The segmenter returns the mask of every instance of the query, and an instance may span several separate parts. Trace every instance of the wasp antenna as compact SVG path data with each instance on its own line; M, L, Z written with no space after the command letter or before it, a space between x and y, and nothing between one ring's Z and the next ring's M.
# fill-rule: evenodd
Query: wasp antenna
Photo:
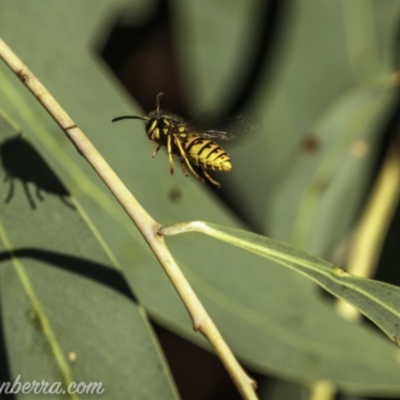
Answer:
M112 122L121 121L119 120L128 119L138 119L146 121L150 120L149 119L148 117L132 116L119 116L121 117L117 117L113 119L112 118Z
M158 93L158 94L156 98L156 111L158 115L160 107L160 103L161 97L162 97L164 93L162 92Z

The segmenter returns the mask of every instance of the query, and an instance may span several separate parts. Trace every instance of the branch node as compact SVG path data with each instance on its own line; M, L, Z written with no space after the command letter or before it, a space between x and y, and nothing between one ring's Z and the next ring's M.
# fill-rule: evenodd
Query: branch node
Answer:
M203 323L202 319L196 318L193 323L193 328L195 332L202 332L203 324Z
M24 72L24 69L22 69L17 72L17 76L20 78L23 83L26 83L28 81L29 77L29 75Z

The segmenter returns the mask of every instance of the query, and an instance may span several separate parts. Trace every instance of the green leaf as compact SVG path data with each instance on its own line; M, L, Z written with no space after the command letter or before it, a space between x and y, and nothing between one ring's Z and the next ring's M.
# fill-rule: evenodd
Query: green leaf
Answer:
M2 169L2 178L0 182L0 286L2 322L10 372L9 378L12 383L20 374L20 383L46 380L51 385L56 382L60 382L64 391L71 382L87 384L99 382L107 398L117 397L123 399L168 398L173 399L178 397L144 310L134 302L121 277L118 265L113 265L115 260L86 223L68 192L34 148L20 133L0 117L0 150ZM37 394L32 393L23 398L36 398ZM71 394L68 398L77 399L82 396Z
M186 225L181 223L184 230L200 232L282 264L306 276L337 297L349 302L378 326L390 337L392 341L398 344L400 335L400 288L396 286L374 280L352 276L341 268L290 245L264 236L241 230L204 222L191 222ZM167 227L165 232L169 232Z
M270 227L270 235L320 255L327 255L348 233L370 180L369 172L375 163L377 143L380 139L379 133L393 107L396 93L393 83L389 77L353 89L342 95L320 118L311 129L310 140L315 142L316 148L314 154L309 154L305 148L301 154L297 154L275 192L271 195L271 206L268 211L267 219ZM362 148L360 153L357 152L357 146ZM330 234L321 235L322 231Z
M215 239L223 235L224 240L238 240L231 235L230 228L215 228L215 224L193 225L193 230L207 230L214 238L203 235L180 235L175 238L166 237L167 244L176 258L228 343L245 363L254 370L266 373L272 369L279 376L308 384L321 379L329 380L344 391L354 393L382 393L394 395L398 392L399 365L397 359L398 347L378 333L358 324L347 321L335 313L331 304L323 300L312 282L294 271L283 268L275 262L226 243L219 242L220 256L216 258L208 252L215 244ZM191 253L202 252L201 258L183 257L179 251L182 247ZM248 246L241 237L240 244ZM256 251L263 251L257 246Z

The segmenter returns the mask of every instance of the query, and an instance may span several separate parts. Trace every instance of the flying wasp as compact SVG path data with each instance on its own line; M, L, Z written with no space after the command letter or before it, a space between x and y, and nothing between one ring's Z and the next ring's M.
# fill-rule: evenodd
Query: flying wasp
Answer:
M208 174L207 169L225 171L229 171L233 168L229 155L216 143L210 139L223 140L231 140L234 136L224 131L195 129L181 117L170 113L160 109L160 101L163 94L161 91L156 98L156 109L149 113L147 117L135 116L121 116L113 119L112 122L119 121L125 119L139 119L145 121L145 126L146 132L153 145L153 151L152 156L154 157L162 146L166 146L169 160L170 174L174 174L174 166L172 155L174 154L181 158L181 168L186 177L188 175L186 168L199 180L204 182L204 178L197 172L195 167L199 168L202 172L205 178L217 187L221 186L219 182L214 179Z

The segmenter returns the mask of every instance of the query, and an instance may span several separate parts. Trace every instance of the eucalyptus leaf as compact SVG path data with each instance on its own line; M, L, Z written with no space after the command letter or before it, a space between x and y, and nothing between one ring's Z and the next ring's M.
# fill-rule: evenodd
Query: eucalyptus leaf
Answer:
M114 258L86 223L70 194L34 147L15 125L11 124L0 116L0 156L1 166L0 195L0 290L4 343L9 363L9 376L2 376L2 382L14 382L19 375L21 383L45 380L50 385L60 382L64 391L71 382L86 384L99 383L107 398L131 399L164 398L176 399L178 395L144 310L134 300L122 277ZM38 398L34 392L22 396L17 392L17 398ZM71 394L67 397L75 400L82 397L77 394ZM54 396L65 399L66 395Z
M353 305L386 333L394 343L399 344L400 326L400 288L386 283L350 275L345 270L322 259L283 242L242 230L204 222L193 222L185 224L179 224L177 231L197 231L213 237L282 264L306 276L337 297L347 301ZM174 232L174 227L162 229L162 233L168 235Z

